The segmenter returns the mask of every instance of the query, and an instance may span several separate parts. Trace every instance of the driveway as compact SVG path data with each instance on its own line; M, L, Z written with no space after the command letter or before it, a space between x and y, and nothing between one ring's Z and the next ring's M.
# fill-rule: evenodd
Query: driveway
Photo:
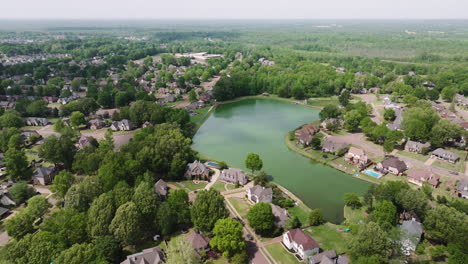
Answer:
M205 187L206 190L209 190L212 186L218 179L220 175L220 170L212 167L211 169L215 171L214 175L211 178L211 180Z

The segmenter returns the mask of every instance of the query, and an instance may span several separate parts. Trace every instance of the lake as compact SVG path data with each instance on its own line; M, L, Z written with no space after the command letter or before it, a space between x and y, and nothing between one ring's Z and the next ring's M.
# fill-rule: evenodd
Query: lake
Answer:
M247 99L240 101L221 105L215 109L211 115L200 128L193 139L193 148L199 152L219 161L224 161L237 167L245 169L244 161L248 153L253 152L259 154L263 162L263 170L273 177L274 181L282 185L301 199L311 208L321 208L328 220L336 223L343 221L343 194L347 192L355 192L361 195L366 191L370 184L330 167L312 161L288 149L284 141L286 134L290 131L302 125L319 119L318 115L319 111L311 108L270 99Z

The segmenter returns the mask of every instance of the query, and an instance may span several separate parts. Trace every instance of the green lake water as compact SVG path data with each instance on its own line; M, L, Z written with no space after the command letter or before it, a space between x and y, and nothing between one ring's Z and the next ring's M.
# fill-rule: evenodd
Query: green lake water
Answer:
M211 115L199 129L193 140L193 148L203 154L220 161L224 161L237 167L245 169L244 161L248 153L253 152L259 154L263 161L263 170L273 177L274 181L282 185L301 199L312 208L322 208L328 221L341 222L343 218L343 194L347 192L354 192L361 194L366 191L370 184L330 167L312 161L288 149L284 141L285 135L303 124L318 120L318 110L302 106L269 99L248 99L232 103L221 105L215 109Z

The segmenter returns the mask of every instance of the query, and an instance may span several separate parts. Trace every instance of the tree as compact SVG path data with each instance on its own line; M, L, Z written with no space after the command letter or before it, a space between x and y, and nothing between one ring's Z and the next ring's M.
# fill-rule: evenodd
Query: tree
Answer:
M400 192L397 197L397 201L399 205L401 205L402 209L409 212L413 212L417 215L422 219L424 219L426 212L429 208L428 200L426 196L423 192L410 189L405 189Z
M69 247L76 243L82 243L88 240L86 228L87 219L85 213L81 213L74 209L66 208L61 210L55 211L49 218L45 218L43 222L40 227L41 230L50 232L55 234L59 236L61 242L67 247Z
M318 150L316 149L320 149L321 143L321 142L320 138L316 137L313 137L311 141L311 145L313 149Z
M110 230L117 239L124 245L133 245L141 239L142 231L141 222L142 224L142 218L138 208L135 203L131 202L127 202L118 208L110 226Z
M258 154L253 153L249 153L245 161L245 167L251 170L253 175L254 171L258 171L262 169L263 165L263 163Z
M28 205L26 209L31 216L35 218L35 219L43 216L48 210L51 206L51 205L44 196L40 195L35 195L37 196L34 196L28 200Z
M34 188L29 186L26 182L17 182L10 188L9 192L13 199L17 204L20 204L24 202L36 194L36 192Z
M349 131L353 131L357 130L360 124L361 119L362 121L362 116L360 112L357 110L352 110L348 112L347 112L344 117L344 127Z
M365 257L378 256L385 259L390 255L391 244L387 237L386 233L382 230L378 224L373 222L369 222L360 227L358 233L352 240L350 244L350 248L349 253L353 259L357 259L361 257Z
M42 116L46 116L49 110L49 109L46 102L42 100L38 100L29 104L26 108L26 112L28 116L35 116L33 117Z
M53 178L53 186L51 187L52 191L54 191L57 196L61 198L64 198L66 194L69 189L75 182L75 178L73 174L65 170L63 170Z
M175 230L176 225L177 221L177 217L176 212L173 211L170 204L167 201L162 203L157 212L157 226L162 235L167 235L172 234Z
M338 98L339 99L339 103L343 106L347 106L349 102L350 94L351 93L347 90L346 90L342 92Z
M396 220L396 214L397 210L395 206L392 202L384 200L376 205L371 215L371 219L385 228L393 226Z
M213 228L216 222L217 221L228 216L228 213L224 203L224 197L219 194L220 193L213 189L205 190L198 192L196 199L191 208L191 218L194 225L195 230L209 233Z
M157 198L152 185L147 182L143 181L134 189L133 201L139 210L144 221L144 226L148 231L152 229L152 226L156 217L157 206L158 206L157 202Z
M100 236L93 240L93 242L97 255L101 256L109 262L112 263L118 263L121 257L122 251L122 250L118 242L111 236Z
M293 215L294 216L290 216L289 218L285 223L283 227L285 230L289 230L301 227L302 224L297 216Z
M10 178L14 181L29 181L32 175L32 171L30 167L23 149L9 148L5 154L5 158L4 163L7 169Z
M132 200L133 190L125 181L121 181L116 184L111 192L113 199L115 207L117 208L126 203Z
M56 264L79 264L83 263L96 264L104 264L106 263L102 256L99 256L96 251L93 244L84 243L82 244L75 244L71 247L61 252L58 256L56 260Z
M463 133L463 128L459 125L449 120L445 119L440 119L432 128L430 134L430 141L432 146L436 147L441 146L448 143L452 140L461 137Z
M456 87L454 86L448 86L443 89L442 88L441 95L442 99L444 99L446 101L451 102L453 99L456 93L458 92Z
M26 234L34 232L35 228L33 227L33 223L36 219L28 212L27 211L23 211L19 213L18 213L13 217L6 220L4 224L8 235L18 240L25 236Z
M314 226L320 225L324 223L325 221L323 211L320 209L315 209L311 211L308 216L308 221L309 225Z
M170 192L168 197L167 202L176 216L176 224L181 225L186 224L190 224L191 222L190 206L189 201L188 193L184 190L174 190Z
M387 153L391 153L393 151L394 147L395 147L393 142L389 140L385 140L384 143L383 147L385 152Z
M444 205L440 205L435 208L428 211L425 219L424 223L426 238L436 242L445 244L450 242L455 243L462 246L462 247L466 246L466 237L468 237L468 216L465 214L457 211L456 209L447 207Z
M74 143L68 138L63 136L63 137L58 138L54 136L50 136L45 139L44 143L40 146L39 151L39 156L50 162L57 164L62 162L66 168L71 168L76 150Z
M389 108L387 109L385 109L383 116L386 121L393 121L395 118L396 117L395 112L393 109Z
M250 226L258 233L264 235L271 235L271 233L275 227L275 218L272 212L271 206L269 203L259 202L252 207L249 211L247 217Z
M346 206L351 206L353 209L358 208L361 206L361 202L359 196L355 193L345 193L343 198Z
M94 200L91 205L88 211L87 217L88 217L87 225L87 229L90 236L94 238L101 236L110 235L109 227L116 211L111 194L104 193Z
M82 113L78 111L75 111L71 114L70 119L70 124L74 127L76 128L80 126L81 125L86 124L86 122L85 115Z
M326 119L333 118L338 118L341 114L341 112L337 105L333 104L328 104L320 111L319 116L322 121Z
M189 94L189 98L190 102L194 102L198 100L197 98L197 94L196 94L195 90L191 89L193 90L190 90Z
M0 126L3 127L11 128L16 127L14 128L19 128L23 126L23 121L17 112L7 111L1 116L0 117Z
M245 241L243 237L243 228L241 224L237 221L231 218L224 218L217 221L214 227L213 232L214 237L211 239L210 244L213 248L221 252L222 252L223 256L229 258L237 254L241 253L245 251L246 247Z
M189 241L180 237L176 237L168 246L166 252L167 257L165 263L168 264L180 264L178 263L195 264L200 262L192 247Z

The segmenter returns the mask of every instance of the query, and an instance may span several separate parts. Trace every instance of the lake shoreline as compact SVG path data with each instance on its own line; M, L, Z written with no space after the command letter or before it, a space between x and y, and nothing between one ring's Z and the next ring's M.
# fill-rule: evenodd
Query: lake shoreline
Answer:
M298 148L293 144L291 142L286 134L285 139L285 143L290 150L305 157L317 162L323 165L325 165L338 170L347 174L354 178L368 182L374 184L379 184L379 182L369 180L369 179L362 178L358 176L355 176L354 173L350 173L349 171L338 166L323 158L319 158Z

